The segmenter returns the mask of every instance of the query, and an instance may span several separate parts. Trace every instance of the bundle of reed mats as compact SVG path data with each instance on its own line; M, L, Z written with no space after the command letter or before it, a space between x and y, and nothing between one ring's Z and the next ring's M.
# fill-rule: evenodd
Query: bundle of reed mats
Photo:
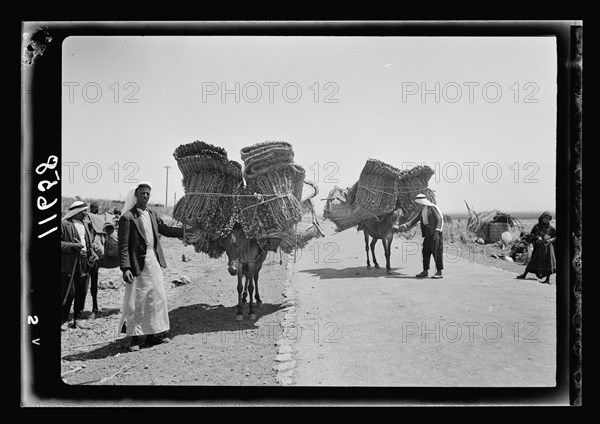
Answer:
M292 194L300 201L302 200L302 192L304 185L304 181L305 171L301 166L293 162L294 154L291 144L283 141L269 141L249 146L241 149L241 157L244 164L244 170L243 175L247 185L252 185L254 180L261 179L268 184L273 184L273 190L291 189ZM273 176L274 172L279 175L279 180ZM288 179L282 183L281 178Z
M294 155L293 149L291 143L280 141L266 141L268 142L259 143L246 147L242 148L240 152L242 161L244 162L244 171L245 177L250 177L263 171L274 164L289 164L293 163Z
M184 245L193 245L196 252L200 253L201 252L206 254L211 258L218 258L222 256L225 251L221 243L221 237L207 232L196 226L188 226L184 225L183 241Z
M202 171L215 169L219 171L223 172L228 162L228 158L225 149L207 143L202 141L194 141L194 142L178 146L174 151L173 155L183 176L185 177L191 174Z
M288 190L271 190L268 185L252 184L242 190L241 195L237 197L238 219L247 237L261 238L285 231L292 227L302 219L300 201Z
M397 193L396 179L400 175L401 171L394 167L376 159L368 159L360 175L354 205L354 213L358 215L363 219L368 219L382 215L391 212L396 209Z
M241 156L244 163L243 175L246 183L243 196L238 196L237 201L239 212L239 220L247 237L261 238L288 230L301 220L301 202L304 183L305 171L300 165L293 163L293 151L291 145L285 142L274 142L268 141L241 149Z
M332 221L336 226L336 232L339 232L357 225L362 220L353 213L353 202L349 201L354 198L355 189L358 185L358 182L351 187L344 189L336 186L328 194L324 208L323 214L323 218Z
M396 180L396 186L397 196L396 209L402 209L406 214L415 207L414 199L420 192L428 196L429 200L435 203L435 200L430 199L429 196L433 196L433 191L426 191L430 179L435 172L432 168L426 165L422 165L420 166L416 166L410 169L401 171Z
M302 202L302 220L293 227L275 236L281 238L280 247L284 253L289 254L298 249L303 249L312 239L317 238L324 237L325 235L319 225L315 212L314 204L311 198Z
M193 244L197 250L211 255L223 253L213 246L216 240L229 234L237 219L236 203L235 198L243 184L241 163L226 159L227 155L224 149L201 142L196 142L179 146L175 151L174 155L183 174L184 195L176 204L173 213L173 218L185 225L187 235L184 239L184 244Z

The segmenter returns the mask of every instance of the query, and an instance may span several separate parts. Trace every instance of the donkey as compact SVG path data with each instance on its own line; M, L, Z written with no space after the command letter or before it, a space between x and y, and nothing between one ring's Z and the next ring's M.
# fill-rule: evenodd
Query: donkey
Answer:
M256 319L254 308L253 295L256 302L256 307L260 308L262 304L259 293L258 286L259 273L266 258L268 252L266 249L262 249L255 238L250 239L246 237L240 224L236 223L233 228L232 232L226 237L221 242L228 257L228 270L231 276L237 276L238 283L237 287L238 295L237 315L235 319L239 321L243 319L243 305L246 301L246 296L249 292L249 311L248 318L252 320ZM242 280L245 276L245 285L242 284Z
M377 241L381 239L383 244L386 260L386 272L391 273L390 259L391 251L391 246L394 235L394 223L395 225L403 214L399 209L382 216L363 221L356 226L358 231L363 231L365 240L365 249L367 257L367 269L371 269L371 264L369 258L369 237L371 237L370 247L375 268L379 269L380 267L376 259L374 249Z

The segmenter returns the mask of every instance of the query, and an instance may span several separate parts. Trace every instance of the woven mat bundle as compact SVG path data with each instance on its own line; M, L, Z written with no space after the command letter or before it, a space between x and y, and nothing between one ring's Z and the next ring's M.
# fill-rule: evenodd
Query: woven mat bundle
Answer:
M360 222L360 218L355 215L353 211L353 203L348 199L352 197L352 187L357 187L358 183L353 186L345 189L336 186L328 194L323 213L323 217L332 221L337 226L336 231L341 231L355 226Z
M354 203L355 213L366 219L371 218L391 212L396 208L397 195L396 180L401 172L399 169L375 159L368 159L360 175Z
M305 181L305 185L314 186L314 193L311 197L307 197L301 204L302 218L294 227L285 232L281 236L281 248L284 253L291 253L296 249L303 249L312 239L317 238L324 237L325 235L319 225L314 206L313 199L318 192L318 187L313 182Z
M415 207L414 199L418 193L422 193L429 197L434 195L431 190L427 189L429 181L435 172L431 167L425 165L423 166L417 166L410 169L402 171L396 181L397 185L396 189L398 194L395 208L398 209L398 208L402 209L405 213ZM435 203L435 200L428 199L430 200Z
M223 172L227 172L227 168L228 160L226 151L222 148L200 141L194 141L194 142L178 146L173 153L175 159L181 172L184 177L197 172L214 169Z
M266 142L243 148L240 154L244 163L244 178L247 184L243 192L244 196L238 196L237 203L239 211L239 221L247 237L265 238L273 234L279 234L288 230L301 220L302 214L300 203L302 199L305 171L300 165L293 163L293 151L291 145L285 142Z
M242 161L244 162L244 174L245 178L251 178L255 175L259 174L270 168L273 164L289 164L293 163L294 155L293 149L291 144L283 141L269 141L242 148L240 152Z
M221 237L216 236L209 233L196 226L184 226L184 234L183 241L184 245L193 245L196 252L201 253L199 252L206 253L211 258L220 258L225 251L221 244Z
M228 160L226 151L222 148L213 146L205 142L197 141L192 143L181 145L174 151L174 156L183 175L184 196L176 203L173 213L173 218L183 223L186 229L184 243L194 245L196 250L206 253L213 257L219 257L222 253L217 240L230 232L237 218L236 204L234 195L238 193L243 182L241 164L232 160Z

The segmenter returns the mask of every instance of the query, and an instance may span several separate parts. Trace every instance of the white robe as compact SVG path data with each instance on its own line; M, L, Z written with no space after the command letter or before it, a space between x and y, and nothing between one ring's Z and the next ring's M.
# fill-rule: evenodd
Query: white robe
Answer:
M154 236L149 216L147 211L140 211L147 242L147 250L143 269L139 275L135 277L133 283L126 284L121 319L119 326L119 332L125 322L127 336L137 336L155 334L168 331L170 327L169 320L167 302L162 270L153 247L154 243Z

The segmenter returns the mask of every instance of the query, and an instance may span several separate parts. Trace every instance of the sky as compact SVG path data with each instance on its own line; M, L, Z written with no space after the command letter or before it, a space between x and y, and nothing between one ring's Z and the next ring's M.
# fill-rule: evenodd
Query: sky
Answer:
M71 36L63 42L62 133L62 196L122 200L135 181L152 181L152 202L171 205L183 195L182 175L172 154L179 145L199 140L224 148L230 158L241 163L240 149L263 141L285 141L292 144L296 162L305 168L307 179L317 183L316 210L322 212L328 192L336 186L345 188L355 184L368 158L378 159L403 170L426 163L437 171L429 182L444 213L466 213L465 201L477 211L496 209L508 212L555 210L556 164L556 39L552 37L437 37L185 36Z

